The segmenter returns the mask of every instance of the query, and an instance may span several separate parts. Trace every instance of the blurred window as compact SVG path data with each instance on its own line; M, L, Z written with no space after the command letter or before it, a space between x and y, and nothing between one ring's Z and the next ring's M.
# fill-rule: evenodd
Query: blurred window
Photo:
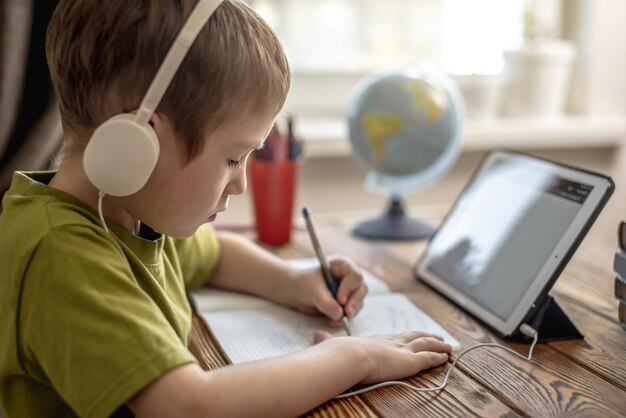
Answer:
M249 0L248 3L266 19L278 33L286 48L294 72L299 74L324 73L362 73L374 70L413 64L420 58L430 59L450 74L497 74L503 69L502 50L520 45L524 40L524 33L528 36L558 35L561 0L491 0ZM534 12L530 16L523 11L529 8Z

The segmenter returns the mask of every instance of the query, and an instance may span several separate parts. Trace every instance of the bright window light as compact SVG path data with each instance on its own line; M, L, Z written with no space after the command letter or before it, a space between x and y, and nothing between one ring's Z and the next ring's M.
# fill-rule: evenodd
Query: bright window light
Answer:
M529 0L280 0L249 0L250 5L262 15L278 33L284 44L295 72L304 74L319 73L361 73L380 69L413 64L424 57L436 63L451 74L495 74L503 69L502 51L523 42L524 26L524 8ZM532 0L533 5L538 4L539 16L553 18L559 11L560 0Z
M505 49L520 45L523 35L523 22L524 2L519 0L504 1L500 0L443 0L443 27L441 40L442 66L449 73L462 75L471 74L487 75L500 73L503 69L504 64L502 54Z

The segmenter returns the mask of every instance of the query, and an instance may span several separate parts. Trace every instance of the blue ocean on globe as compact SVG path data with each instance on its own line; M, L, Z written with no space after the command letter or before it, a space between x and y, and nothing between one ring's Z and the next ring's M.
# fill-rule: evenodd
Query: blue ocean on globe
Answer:
M461 150L462 130L464 115L464 105L457 87L444 73L426 62L413 67L374 73L364 78L356 87L348 103L347 114L349 137L355 156L371 170L365 184L369 189L384 189L393 195L401 195L432 183L445 173L454 164Z

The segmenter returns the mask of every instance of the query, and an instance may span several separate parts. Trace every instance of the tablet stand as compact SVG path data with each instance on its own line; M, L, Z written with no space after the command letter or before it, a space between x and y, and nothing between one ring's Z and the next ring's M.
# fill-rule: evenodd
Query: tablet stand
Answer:
M552 296L548 295L543 301L541 305L534 315L526 322L534 328L538 332L539 342L545 342L561 340L580 339L585 338L574 325L557 303ZM514 336L515 339L526 341L531 340L518 332Z

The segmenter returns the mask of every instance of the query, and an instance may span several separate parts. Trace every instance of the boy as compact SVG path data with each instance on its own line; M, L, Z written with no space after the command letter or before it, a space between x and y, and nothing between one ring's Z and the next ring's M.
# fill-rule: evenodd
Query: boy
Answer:
M286 97L290 73L282 47L269 27L252 10L234 0L224 0L200 32L150 121L161 147L156 167L142 190L127 197L107 197L98 217L98 191L86 176L81 156L95 128L114 114L136 111L157 69L197 0L136 1L61 0L49 26L46 50L66 135L63 159L56 173L17 173L3 201L4 212L0 221L0 354L0 399L9 416L106 416L132 413L142 416L291 416L301 414L358 383L370 383L405 377L447 361L450 347L437 338L418 332L386 337L337 337L317 333L315 346L294 355L204 372L187 349L192 317L184 291L203 284L259 295L307 313L326 315L337 325L344 309L348 318L358 314L367 290L356 267L347 260L337 260L330 267L340 284L336 300L328 293L318 269L299 271L251 243L229 234L216 235L206 224L227 207L229 197L246 191L245 165L252 151L260 147Z

